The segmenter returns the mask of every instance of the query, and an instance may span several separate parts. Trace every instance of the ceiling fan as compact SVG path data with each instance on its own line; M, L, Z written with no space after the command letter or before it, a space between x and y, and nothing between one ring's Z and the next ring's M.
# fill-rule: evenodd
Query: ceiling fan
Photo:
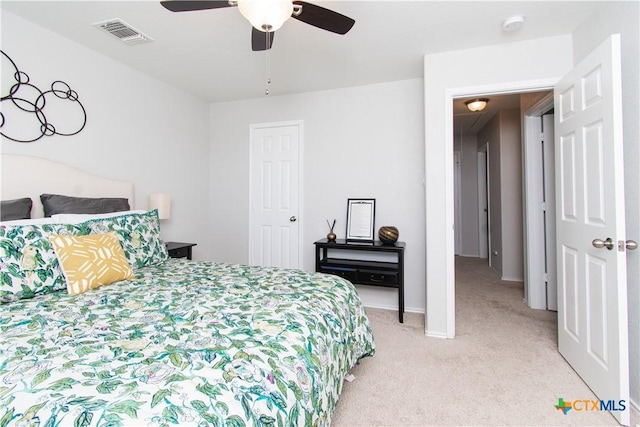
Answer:
M355 20L336 12L304 1L292 0L165 0L160 2L162 6L172 12L183 12L233 7L237 6L240 12L252 25L252 51L268 50L272 47L274 32L281 27L286 20L293 18L324 30L343 35L353 27Z

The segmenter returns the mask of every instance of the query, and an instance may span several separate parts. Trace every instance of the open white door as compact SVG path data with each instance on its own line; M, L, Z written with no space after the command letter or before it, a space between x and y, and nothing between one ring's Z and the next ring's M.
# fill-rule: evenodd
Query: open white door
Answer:
M613 401L614 405L608 407L619 422L628 426L630 422L629 401L627 298L623 177L620 48L620 35L613 35L588 56L557 84L554 97L556 125L556 203L558 291L558 339L559 351L597 396L605 402ZM620 410L622 400L626 409Z

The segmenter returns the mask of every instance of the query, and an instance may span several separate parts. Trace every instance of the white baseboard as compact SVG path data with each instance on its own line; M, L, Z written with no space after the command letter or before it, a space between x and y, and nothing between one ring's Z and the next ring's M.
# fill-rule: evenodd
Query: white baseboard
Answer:
M390 306L375 304L367 304L363 307L368 308L380 309L397 312L398 311L397 306ZM444 339L448 339L446 333L433 333L425 330L425 336L435 338ZM421 309L409 308L405 308L405 313L410 313L423 314L424 316L425 311Z
M496 269L492 264L490 267L490 269L500 278L502 278L502 273Z
M502 279L500 280L505 281L522 282L524 282L524 278L516 278L512 277L504 276L500 278Z
M364 304L363 302L363 306L366 308L380 309L392 311L398 311L398 310L397 306L386 305L382 304L369 304L371 303Z
M446 334L447 333L435 333L427 331L425 331L425 335L428 337L435 338L446 339L448 338Z
M387 310L392 311L398 311L398 309L397 305L372 304L367 303L367 304L362 303L365 308L370 308ZM423 314L425 313L424 309L409 307L405 307L405 313L410 313Z

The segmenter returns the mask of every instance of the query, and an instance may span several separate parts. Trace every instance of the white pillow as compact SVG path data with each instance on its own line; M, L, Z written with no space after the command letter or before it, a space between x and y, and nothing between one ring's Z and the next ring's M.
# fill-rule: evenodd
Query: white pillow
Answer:
M88 220L114 217L131 214L142 214L148 212L144 210L131 210L129 211L123 211L101 214L55 214L51 216L52 222L56 223L67 224L79 224Z
M32 225L51 224L57 222L50 218L33 218L31 219L24 219L8 221L0 222L0 226L7 226L28 225Z

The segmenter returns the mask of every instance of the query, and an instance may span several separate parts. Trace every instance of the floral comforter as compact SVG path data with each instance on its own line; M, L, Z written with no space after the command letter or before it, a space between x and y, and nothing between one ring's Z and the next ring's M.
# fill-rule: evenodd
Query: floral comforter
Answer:
M374 354L373 337L359 297L351 284L339 277L298 271L171 259L164 264L139 269L136 279L115 283L73 297L62 291L0 305L0 425L81 426L167 426L172 425L241 426L250 425L304 426L329 425L348 370L362 358Z

